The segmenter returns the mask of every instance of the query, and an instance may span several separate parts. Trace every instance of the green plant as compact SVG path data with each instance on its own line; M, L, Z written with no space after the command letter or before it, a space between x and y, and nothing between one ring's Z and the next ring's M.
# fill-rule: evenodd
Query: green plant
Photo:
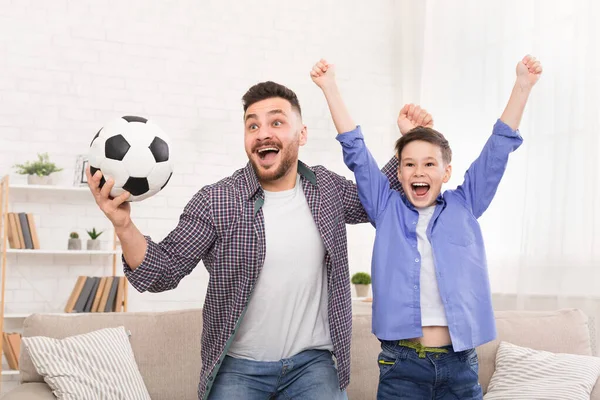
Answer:
M70 238L73 239L78 239L79 237L78 233L76 232L71 232L70 234Z
M88 234L92 240L94 240L98 238L103 232L97 232L94 227L91 231L87 231Z
M14 167L17 168L17 173L24 175L30 175L47 176L54 172L62 171L62 168L58 168L54 163L50 162L49 157L47 153L38 154L38 160L33 162L29 161L23 164L15 164Z
M352 276L351 281L352 284L364 284L366 285L371 284L371 278L369 274L364 272L357 272Z

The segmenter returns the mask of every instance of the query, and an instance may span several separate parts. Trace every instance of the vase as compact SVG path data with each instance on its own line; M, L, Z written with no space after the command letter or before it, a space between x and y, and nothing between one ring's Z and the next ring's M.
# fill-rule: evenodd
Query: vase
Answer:
M28 184L31 185L50 185L52 184L52 180L51 176L28 175L27 180Z
M355 284L356 291L357 297L367 297L369 293L369 286L371 285L363 284Z
M68 250L81 250L81 241L80 239L76 239L70 238L68 242Z
M87 250L100 250L101 244L102 243L98 240L92 239L88 240L87 241Z

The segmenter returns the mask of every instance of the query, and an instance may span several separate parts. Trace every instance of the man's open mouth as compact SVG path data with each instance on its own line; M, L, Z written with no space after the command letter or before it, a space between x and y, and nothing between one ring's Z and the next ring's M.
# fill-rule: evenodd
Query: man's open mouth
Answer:
M260 159L264 161L273 161L276 156L279 152L280 151L277 147L273 146L268 146L270 147L266 147L260 148L256 151Z
M418 197L422 197L426 195L430 189L430 185L426 183L416 182L418 183L412 183L411 185L413 193Z

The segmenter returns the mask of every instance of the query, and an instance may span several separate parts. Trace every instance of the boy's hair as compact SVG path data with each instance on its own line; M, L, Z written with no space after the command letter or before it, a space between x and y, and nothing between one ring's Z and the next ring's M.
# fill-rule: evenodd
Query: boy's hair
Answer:
M399 163L401 160L401 152L408 143L418 140L428 142L437 146L441 149L443 161L447 164L450 164L452 156L452 152L448 142L441 133L431 128L419 126L409 131L396 141L395 150L396 148L396 153Z
M244 114L247 111L248 107L257 102L270 98L278 97L289 101L293 109L295 109L301 117L301 108L296 94L290 89L280 84L270 81L266 81L254 85L246 92L242 98Z

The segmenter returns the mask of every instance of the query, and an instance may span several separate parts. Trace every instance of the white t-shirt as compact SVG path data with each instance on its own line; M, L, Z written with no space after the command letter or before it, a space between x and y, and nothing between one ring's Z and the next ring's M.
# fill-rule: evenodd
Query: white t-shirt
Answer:
M249 359L257 361L276 361L293 356L304 350L311 349L333 350L328 320L327 270L324 262L325 250L323 242L307 202L298 175L294 189L280 192L265 192L265 201L262 209L265 223L266 245L266 252L264 264L257 281L245 317L227 354L233 357Z
M419 216L416 231L419 252L421 256L420 283L421 290L420 295L422 326L446 326L448 325L444 306L439 291L434 261L433 259L432 248L426 233L428 225L435 210L435 206L431 206L424 208L418 208Z

